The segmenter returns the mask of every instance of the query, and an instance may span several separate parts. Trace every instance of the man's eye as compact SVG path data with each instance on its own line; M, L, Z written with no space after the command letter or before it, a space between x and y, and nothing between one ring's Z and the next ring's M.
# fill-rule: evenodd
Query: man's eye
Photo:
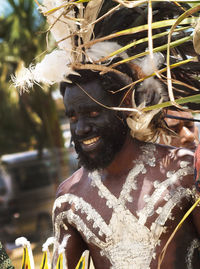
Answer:
M95 117L99 116L100 112L96 111L92 111L91 113L90 111L90 117Z

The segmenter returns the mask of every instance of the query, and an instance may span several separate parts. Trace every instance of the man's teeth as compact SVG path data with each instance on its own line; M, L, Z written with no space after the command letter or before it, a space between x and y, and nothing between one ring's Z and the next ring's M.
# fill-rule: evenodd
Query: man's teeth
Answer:
M99 139L99 137L97 137L87 140L83 141L83 144L87 145L92 144L98 141Z

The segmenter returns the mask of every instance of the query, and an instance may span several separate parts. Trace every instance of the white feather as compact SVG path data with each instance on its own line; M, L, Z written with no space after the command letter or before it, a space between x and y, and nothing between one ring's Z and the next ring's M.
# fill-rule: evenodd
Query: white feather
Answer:
M15 245L17 246L21 246L25 247L30 246L30 242L24 237L20 237L15 240Z
M15 75L11 75L11 80L12 80L15 87L18 88L19 88L20 91L28 91L28 89L32 88L34 83L34 79L33 70L34 68L31 64L29 68L25 68L23 65L19 71L17 71Z
M47 254L47 260L48 268L51 268L50 261L50 255L49 246L55 243L55 238L53 237L49 237L46 241L42 246L42 251L45 252L46 250Z
M85 14L85 22L92 23L87 20L94 20L97 15L102 4L103 0L94 1L88 5L88 9L84 11L84 7L82 3L76 4L76 6L79 10L78 14L75 19L75 14L73 8L66 14L66 4L71 2L70 1L58 0L43 0L42 4L39 8L42 13L47 17L48 24L50 25L50 30L58 45L58 49L45 56L43 60L35 65L31 64L28 69L23 67L15 76L11 76L15 86L21 90L25 91L33 87L34 83L38 84L42 83L49 85L63 81L67 81L67 76L70 74L78 74L71 69L70 64L74 62L74 52L72 55L72 49L74 46L74 35L77 31L77 20L83 20L83 25L79 28L81 33L81 27L88 31L88 37L91 35L90 30L84 24L84 12ZM86 51L86 57L87 61L92 62L104 57L121 48L122 47L115 42L106 41L95 44ZM81 61L81 57L80 50L76 52L77 61ZM129 57L125 52L117 55L123 58ZM91 9L95 14L90 15ZM114 55L110 60L116 57Z
M154 96L156 103L151 103L151 105L155 104L161 100L162 99L163 101L167 101L167 93L163 87L163 86L160 81L153 76L146 79L141 83L137 89L137 92L139 96L139 103L140 105L143 101L146 104L150 104L150 100L151 102L154 101L150 99ZM133 63L139 66L142 71L143 75L144 76L148 76L155 72L154 67L157 69L164 63L164 57L162 53L159 52L154 54L153 64L149 55L148 55L144 57L133 61Z
M58 45L59 48L64 50L71 51L72 47L72 43L71 38L66 38L75 32L77 27L76 21L70 19L63 15L64 9L64 7L63 7L52 13L47 13L46 15L48 24L51 26L51 30L50 30L56 42L59 42ZM69 1L56 0L56 1L47 0L43 0L43 5L39 7L43 14L50 10L58 7ZM70 17L74 18L74 10L70 10L67 14L68 17ZM60 42L59 43L60 40L64 40Z
M70 55L67 51L63 50L56 49L50 53L45 56L42 61L34 66L32 64L27 68L22 68L16 75L11 77L13 82L16 87L23 91L25 91L33 87L34 83L38 84L43 83L47 85L51 85L55 83L59 83L62 81L69 81L66 77L70 74L74 74L79 75L74 71L73 71L70 65L73 62ZM107 56L114 51L122 47L115 42L111 42L107 41L108 42L101 42L94 45L87 50L86 53L88 57L88 62L89 60L92 62L98 60L103 57ZM122 57L127 57L126 53L118 55ZM117 57L113 56L112 58Z
M62 81L67 81L66 77L70 74L77 74L77 73L73 71L69 65L70 63L70 58L69 54L65 51L61 50L55 50L49 54L46 55L42 61L34 66L32 65L28 68L24 68L23 66L19 72L15 75L17 76L12 76L11 78L13 82L16 87L23 91L25 91L32 87L34 83L43 83L47 85L51 85L55 83L58 83Z
M151 59L149 55L146 56L133 61L136 64L142 69L143 73L147 76L152 74L153 72L154 74L154 66L158 69L164 62L164 57L162 53L158 52L159 53L154 53L154 59L153 57L154 63L154 65L153 64Z
M53 244L54 244L55 240L55 238L53 237L49 237L46 241L42 246L42 251L48 251L49 246Z
M34 80L37 82L42 82L49 85L65 80L66 80L65 77L72 73L72 69L69 67L70 61L70 55L64 51L62 50L55 50L51 53L46 55L42 61L36 65L33 71L34 76Z
M88 56L88 61L92 61L90 62L96 61L100 59L109 55L115 51L120 49L121 47L117 42L105 41L104 42L100 42L95 44L89 48L86 52L87 58ZM123 59L129 56L124 52L119 54L118 54L108 59L110 59L111 60L116 57L122 57Z
M18 246L22 245L24 249L25 248L27 247L29 256L31 269L34 269L35 265L34 267L34 262L33 255L30 243L25 237L19 237L21 238L17 238L15 241L16 246Z

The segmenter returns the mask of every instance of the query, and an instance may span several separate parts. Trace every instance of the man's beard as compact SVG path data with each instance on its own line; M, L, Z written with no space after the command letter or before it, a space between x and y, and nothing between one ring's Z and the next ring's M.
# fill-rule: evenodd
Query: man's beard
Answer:
M96 154L95 158L91 158L87 152L83 151L83 150L79 142L73 136L72 138L74 142L75 146L75 149L78 155L79 163L80 165L84 167L88 170L90 171L102 169L107 167L113 160L117 152L119 152L123 145L124 144L128 128L127 129L127 125L122 123L122 122L119 123L115 125L111 123L111 126L108 128L104 128L103 130L99 130L98 134L95 135L102 137L101 138L103 143Z

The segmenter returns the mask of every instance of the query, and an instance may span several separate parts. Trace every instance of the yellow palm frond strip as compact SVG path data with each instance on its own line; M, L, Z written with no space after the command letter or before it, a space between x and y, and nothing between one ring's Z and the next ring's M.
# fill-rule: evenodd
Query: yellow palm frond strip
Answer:
M24 247L23 252L22 266L21 269L31 269L30 260L28 252L28 248L26 247Z
M59 256L57 262L56 269L64 269L63 266L63 253L59 254Z
M30 242L24 237L20 237L15 240L15 242L16 246L20 246L20 244L23 248L23 256L21 269L34 269L34 264L33 255Z
M44 251L42 259L42 262L40 266L40 269L49 269L48 264L48 262L47 251Z
M75 269L85 269L85 252L84 252L81 257Z

